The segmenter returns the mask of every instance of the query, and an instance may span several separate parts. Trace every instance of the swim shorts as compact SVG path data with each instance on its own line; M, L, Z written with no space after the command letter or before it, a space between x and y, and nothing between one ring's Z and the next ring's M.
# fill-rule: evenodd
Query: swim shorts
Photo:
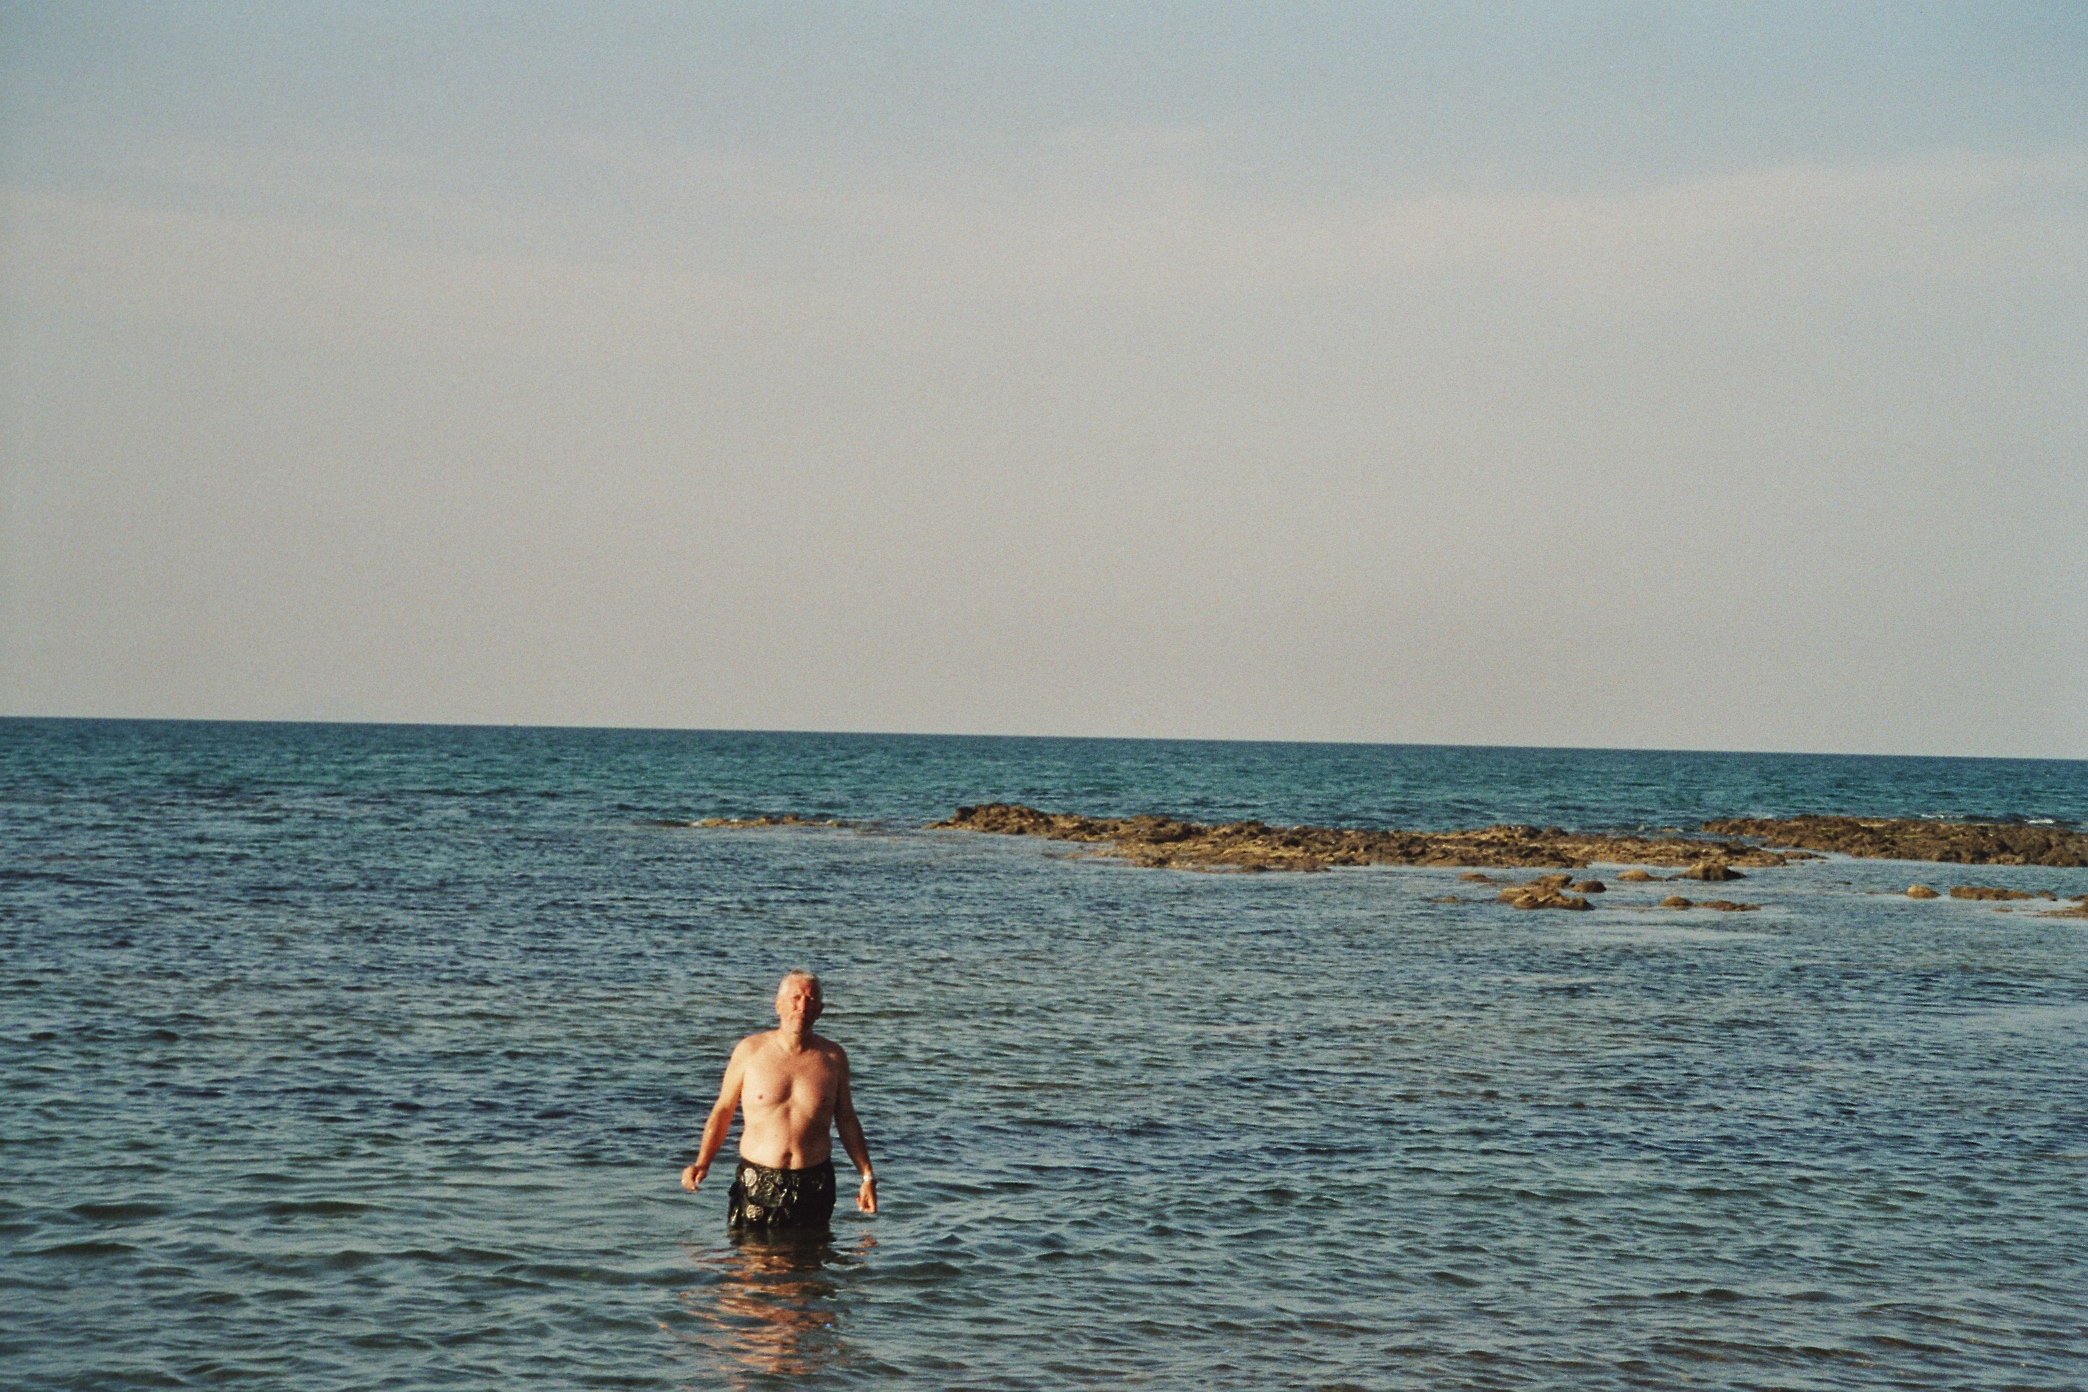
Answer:
M729 1194L728 1225L731 1230L819 1229L828 1226L835 1203L836 1191L835 1170L831 1161L803 1169L779 1169L760 1166L741 1159Z

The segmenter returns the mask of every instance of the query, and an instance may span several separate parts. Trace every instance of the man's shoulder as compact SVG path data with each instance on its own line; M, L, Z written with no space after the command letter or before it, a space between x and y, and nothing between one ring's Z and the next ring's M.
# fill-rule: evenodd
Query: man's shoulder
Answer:
M823 1055L835 1061L845 1065L847 1061L846 1052L838 1042L823 1036L814 1035L807 1041Z
M774 1038L778 1031L771 1030L756 1033L743 1037L735 1047L734 1054L741 1057L747 1057L759 1051Z

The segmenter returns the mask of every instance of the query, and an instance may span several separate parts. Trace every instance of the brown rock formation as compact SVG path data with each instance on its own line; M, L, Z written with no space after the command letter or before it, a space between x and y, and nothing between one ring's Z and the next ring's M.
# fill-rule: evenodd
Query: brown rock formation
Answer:
M1923 885L1917 884L1909 887L1905 895L1911 899L1922 900L1932 900L1940 897L1937 891Z
M1756 911L1761 908L1761 904L1731 901L1723 899L1698 901L1697 907L1726 912L1737 912Z
M1606 892L1606 886L1602 881L1590 879L1580 882L1573 886L1576 892L1584 894Z
M1571 877L1565 874L1540 876L1526 884L1506 887L1497 896L1498 901L1519 909L1587 910L1593 907L1587 899L1566 893Z
M1731 869L1729 865L1722 861L1711 860L1698 863L1683 871L1678 878L1707 882L1721 882L1746 878L1742 874Z
M1655 877L1643 870L1633 869L1621 873L1617 878L1622 882L1642 883L1652 881Z
M1679 909L1688 909L1694 907L1693 901L1685 897L1677 895L1664 898L1661 902L1661 907Z
M1802 848L1868 858L1887 858L1961 864L2030 864L2060 867L2088 867L2088 833L2049 826L1934 822L1911 819L1877 819L1831 816L1804 816L1786 819L1729 819L1706 821L1701 828L1709 834L1757 838L1769 846Z
M1579 911L1592 909L1592 902L1582 897L1554 891L1549 893L1527 893L1511 901L1514 908L1527 910L1546 909Z
M1708 858L1753 866L1782 865L1787 859L1773 851L1738 843L1676 838L1617 837L1513 825L1445 833L1274 826L1255 821L1210 826L1153 815L1124 818L1091 818L1006 803L961 808L934 828L1034 836L1108 846L1099 853L1147 866L1223 870L1320 870L1328 867L1372 864L1577 869L1597 863L1690 866Z
M2029 900L2041 897L2049 898L2053 896L1984 886L1954 886L1949 891L1949 897L1954 899L1980 901L2008 901Z

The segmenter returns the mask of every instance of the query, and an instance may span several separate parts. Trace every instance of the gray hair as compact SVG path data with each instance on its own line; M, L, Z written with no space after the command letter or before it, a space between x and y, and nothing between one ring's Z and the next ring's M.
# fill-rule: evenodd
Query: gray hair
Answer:
M785 973L778 986L779 992L792 981L803 981L808 983L815 993L815 997L823 1003L823 986L819 977L811 971L800 968L795 968Z

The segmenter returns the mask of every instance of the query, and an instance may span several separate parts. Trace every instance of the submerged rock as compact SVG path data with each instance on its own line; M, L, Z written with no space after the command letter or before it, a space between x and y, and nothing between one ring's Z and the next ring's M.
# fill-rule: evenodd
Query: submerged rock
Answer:
M1746 878L1723 861L1708 860L1694 865L1683 871L1678 878L1706 882L1721 882Z
M1909 887L1905 894L1909 899L1923 900L1932 900L1940 897L1937 891L1924 885L1916 884Z
M1617 878L1622 882L1640 883L1653 881L1655 877L1643 870L1633 869L1622 872Z
M1954 886L1949 891L1949 897L1954 899L1978 901L2008 901L2029 900L2041 897L2049 898L2053 896L1986 886Z
M1683 896L1675 895L1664 898L1661 902L1661 907L1677 909L1688 909L1694 907L1693 901Z

